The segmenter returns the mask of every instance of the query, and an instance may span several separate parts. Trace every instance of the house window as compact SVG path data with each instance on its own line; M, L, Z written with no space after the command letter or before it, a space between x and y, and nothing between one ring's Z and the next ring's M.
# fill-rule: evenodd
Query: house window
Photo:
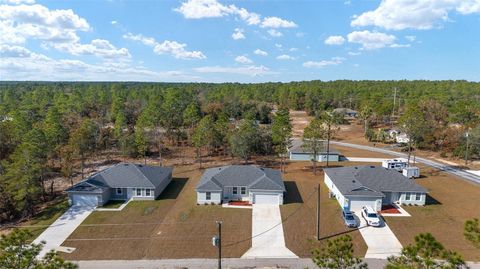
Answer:
M406 193L405 196L405 200L409 201L410 199L411 201L411 193Z
M206 192L206 200L211 200L211 192Z
M150 195L151 197L151 190L149 189L144 190L146 191L145 196L149 197Z
M238 188L237 187L233 187L233 194L238 194Z
M421 193L416 193L415 201L416 199L416 201L420 201L421 199Z
M142 189L136 189L136 196L142 196Z
M116 191L117 196L118 195L122 195L123 191L122 188L117 188Z
M241 187L241 194L244 195L246 194L246 187Z

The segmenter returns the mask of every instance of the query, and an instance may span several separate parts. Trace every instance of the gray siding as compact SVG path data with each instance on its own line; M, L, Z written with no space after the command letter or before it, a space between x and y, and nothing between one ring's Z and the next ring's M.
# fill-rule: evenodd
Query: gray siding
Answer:
M110 200L127 200L127 188L122 188L122 194L117 194L117 189L115 188L111 188L110 191Z
M290 160L297 161L309 161L311 160L313 156L311 154L305 153L290 153ZM339 155L337 154L330 154L329 157L329 161L339 162ZM327 155L325 154L318 154L316 160L322 162L323 162L327 160Z
M410 196L410 200L407 200L407 196L406 193L399 193L399 200L398 200L401 204L412 205L425 205L426 198L426 194L420 194L420 200L416 200L416 193L411 193Z

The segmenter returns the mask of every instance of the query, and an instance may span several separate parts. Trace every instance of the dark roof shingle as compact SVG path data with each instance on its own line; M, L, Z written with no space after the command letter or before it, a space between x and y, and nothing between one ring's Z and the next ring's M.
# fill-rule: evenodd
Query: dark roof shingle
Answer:
M423 187L417 184L412 180L407 178L397 171L396 170L375 166L358 166L352 167L330 168L324 169L325 174L329 176L329 177L342 194L348 196L366 196L383 197L385 192L412 192L427 193L427 190Z

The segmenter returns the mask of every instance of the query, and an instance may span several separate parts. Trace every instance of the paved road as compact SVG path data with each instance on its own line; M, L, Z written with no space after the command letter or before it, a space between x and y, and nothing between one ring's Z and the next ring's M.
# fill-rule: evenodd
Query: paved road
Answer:
M258 204L254 204L252 212L252 247L241 257L246 259L269 258L299 258L294 253L287 248L285 244L283 228L280 209L278 205Z
M368 248L366 253L365 258L386 259L391 256L395 255L396 256L400 255L402 249L402 245L386 223L383 223L383 227L376 227L368 226L365 219L361 216L361 210L354 212L360 221L360 226L359 230Z
M177 269L181 268L196 269L208 269L217 268L217 259L174 259L169 260L133 260L93 261L78 261L79 269L164 269ZM255 268L278 268L301 269L308 268L313 269L317 268L310 259L252 259L248 259L231 258L227 259L222 259L222 268L246 268L250 269ZM370 269L383 269L387 261L380 259L364 259L368 264ZM474 263L468 264L471 269L480 269L480 263L472 264Z
M454 167L424 158L416 156L415 160L416 162L425 164L443 171L461 178L468 181L476 184L480 184L480 176ZM388 154L399 157L407 158L408 156L407 154L370 146L361 145L349 143L335 141L331 141L331 143L339 146L348 147L375 152L381 153Z
M51 250L57 250L61 245L80 224L91 214L94 208L89 207L73 206L69 209L46 229L46 230L37 237L33 242L37 244L43 241L47 242L44 247L38 256L39 258L43 258L45 254Z

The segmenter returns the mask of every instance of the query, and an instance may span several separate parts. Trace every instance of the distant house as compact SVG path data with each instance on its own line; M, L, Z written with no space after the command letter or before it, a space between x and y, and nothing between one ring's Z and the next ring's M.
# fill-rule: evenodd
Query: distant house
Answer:
M395 129L391 129L387 131L389 138L397 143L401 143L406 144L410 142L410 140L409 136L405 133L399 130Z
M334 147L330 146L328 154L327 151L326 142L323 143L322 148L317 154L317 156L313 156L313 153L306 149L302 140L298 139L294 139L292 142L292 146L288 149L289 159L295 161L311 161L313 157L316 161L323 162L327 160L327 156L329 161L333 161L335 162L339 161L339 156L340 154Z
M381 210L382 204L388 204L397 203L402 204L425 205L427 190L401 174L395 170L374 166L359 166L357 167L352 167L330 168L324 169L325 174L324 178L324 182L329 189L331 194L336 198L341 207L351 210L357 210L367 205L378 211Z
M283 197L286 190L283 182L282 175L280 171L268 168L262 168L251 165L230 165L221 167L206 169L199 182L196 187L197 197L197 204L220 204L224 201L247 201L253 204L283 204Z
M358 112L349 108L335 108L333 111L333 113L336 113L342 115L346 118L357 118L358 114Z
M120 163L99 172L74 185L66 190L71 205L84 206L101 206L111 200L153 200L158 197L171 181L172 177L172 168L125 163Z

